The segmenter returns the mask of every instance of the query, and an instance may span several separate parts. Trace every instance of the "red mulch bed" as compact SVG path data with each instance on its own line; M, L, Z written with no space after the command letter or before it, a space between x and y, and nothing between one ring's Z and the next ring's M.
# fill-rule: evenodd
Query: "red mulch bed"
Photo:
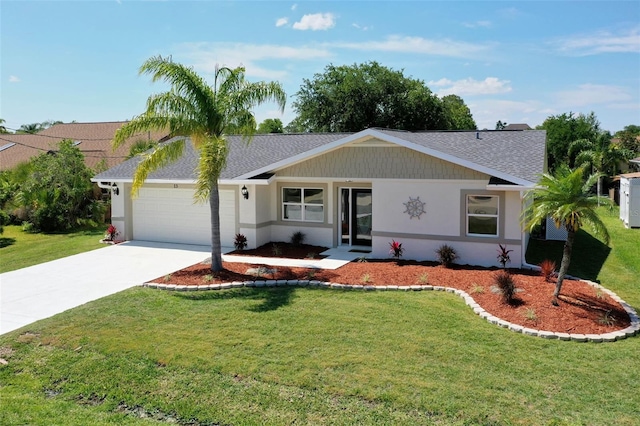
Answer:
M499 269L462 266L448 268L429 262L381 260L370 260L366 262L352 262L336 270L314 270L312 279L308 268L273 267L257 264L223 262L224 270L211 279L211 272L209 264L197 264L172 274L167 282L163 276L152 282L185 285L198 285L237 281L250 281L256 279L255 275L247 274L247 269L261 267L277 270L273 273L264 275L259 279L308 279L354 285L392 285L405 286L419 284L449 287L463 290L470 294L483 309L501 319L530 328L549 331L576 334L602 334L626 328L630 325L629 316L619 303L606 294L582 281L568 279L564 281L558 306L552 306L551 301L556 282L547 282L537 272L509 269L516 283L515 303L504 303L501 294L495 292L494 278ZM252 252L256 255L274 257L269 244ZM306 247L298 251L298 256L305 256L308 252ZM423 282L426 273L427 283Z
M272 257L296 259L322 259L326 257L319 254L329 249L327 247L305 244L301 244L297 246L284 242L271 242L263 245L255 249L236 250L226 254L246 256Z

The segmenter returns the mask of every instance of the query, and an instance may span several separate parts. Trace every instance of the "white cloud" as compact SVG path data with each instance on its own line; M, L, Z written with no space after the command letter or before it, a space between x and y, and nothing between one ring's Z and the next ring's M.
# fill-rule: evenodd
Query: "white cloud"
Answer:
M280 27L286 25L288 22L288 18L284 17L283 18L279 18L276 22L276 27Z
M460 42L448 39L434 40L426 39L419 37L397 36L391 36L383 41L373 41L358 43L337 43L333 45L336 47L360 50L425 54L455 57L463 57L478 56L489 49L491 45L476 44L464 42Z
M295 22L293 25L293 28L299 30L326 30L335 27L335 16L330 13L318 13L316 14L312 14L304 15L299 22Z
M525 123L529 125L533 128L543 122L548 116L556 113L556 111L549 109L546 105L539 101L530 100L518 101L487 99L479 99L469 103L468 105L479 129L485 129L493 130L497 121L501 121L509 123Z
M470 22L466 22L462 24L464 26L468 28L488 28L492 26L492 25L491 21L483 20L482 21Z
M595 104L625 104L632 100L632 96L627 88L621 86L588 84L582 84L575 89L558 92L555 97L558 103L567 107L582 107ZM640 107L637 103L636 108Z
M297 4L293 4L291 7L291 10L294 11L296 10L298 5Z
M360 26L359 24L355 23L353 23L352 26L357 29L364 31L366 31L370 29L372 27L366 26Z
M21 81L19 77L12 75L10 75L8 81L11 83L16 83Z
M640 26L632 29L620 31L616 33L602 30L589 34L579 35L562 38L551 41L550 44L554 46L558 52L573 56L586 56L607 53L640 53Z
M445 78L435 81L430 81L426 84L431 87L436 87L440 88L437 93L441 96L455 94L460 96L469 95L486 95L491 94L506 93L512 90L509 80L501 80L495 77L488 77L481 81L470 78L454 81Z
M181 53L173 55L178 59L182 57L186 58L185 62L198 71L213 73L217 64L235 67L243 64L246 70L246 76L264 79L283 79L288 73L280 62L277 69L268 69L259 65L260 61L277 59L284 60L302 60L327 59L332 54L324 48L306 47L293 47L278 45L263 45L236 43L206 43L182 43L173 50Z

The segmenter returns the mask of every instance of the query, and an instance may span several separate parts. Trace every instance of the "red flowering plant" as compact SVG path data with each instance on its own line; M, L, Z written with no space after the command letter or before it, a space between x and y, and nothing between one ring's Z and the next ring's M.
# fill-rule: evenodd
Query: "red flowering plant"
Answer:
M402 249L402 243L391 240L393 241L389 243L390 247L390 255L396 259L398 259L403 255L404 249L403 247Z
M105 236L105 240L108 241L115 241L115 239L119 234L119 233L114 225L110 224L106 232Z
M506 264L510 262L510 258L509 253L513 251L514 250L507 250L507 246L499 244L498 254L497 258L503 269L507 268L506 267Z

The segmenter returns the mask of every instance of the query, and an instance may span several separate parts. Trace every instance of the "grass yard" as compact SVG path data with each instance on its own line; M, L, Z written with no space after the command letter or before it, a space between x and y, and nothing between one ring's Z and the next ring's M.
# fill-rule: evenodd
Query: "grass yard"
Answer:
M640 337L604 344L555 341L521 335L496 327L478 317L455 295L442 292L358 292L286 287L282 288L247 288L206 292L166 292L138 287L82 306L0 337L0 357L8 361L0 366L0 424L102 425L107 424L165 424L169 421L192 425L372 424L479 425L640 425L640 410L636 393L640 383ZM625 230L614 215L605 217L612 235L612 248L598 269L598 279L640 311L640 230ZM573 267L582 268L593 262L591 248L584 252L578 240Z
M93 228L89 228L66 233L48 234L23 232L19 225L4 226L4 233L0 235L0 273L11 271L95 249L105 246L98 241L105 236L106 225Z

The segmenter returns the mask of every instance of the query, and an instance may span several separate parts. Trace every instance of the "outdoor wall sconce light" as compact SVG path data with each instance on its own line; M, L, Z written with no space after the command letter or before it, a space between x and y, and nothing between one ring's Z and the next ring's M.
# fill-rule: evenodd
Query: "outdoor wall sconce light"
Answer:
M119 195L119 187L118 189L117 184L113 183L115 184L112 184L112 191L115 195Z
M245 185L244 184L241 190L241 193L244 198L245 199L249 199L249 192Z

